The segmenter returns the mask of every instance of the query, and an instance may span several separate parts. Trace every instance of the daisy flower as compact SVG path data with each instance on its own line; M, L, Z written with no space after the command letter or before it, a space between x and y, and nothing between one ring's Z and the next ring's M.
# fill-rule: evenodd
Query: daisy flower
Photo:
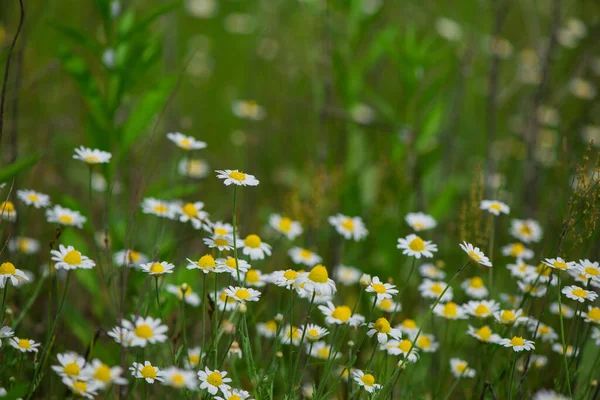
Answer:
M467 361L457 358L450 358L450 365L452 374L457 378L472 378L476 375L476 371L468 366Z
M302 329L295 326L292 326L288 324L281 330L279 339L285 344L289 345L290 341L295 346L299 346L302 335Z
M271 278L267 275L262 274L260 270L255 269L249 269L241 280L248 286L253 287L263 287L267 284L267 280Z
M338 265L334 270L334 274L335 280L346 286L350 286L359 282L362 275L362 272L356 268L349 266L342 265Z
M437 315L450 320L467 319L468 317L466 314L465 308L452 301L445 303L438 303L434 308L433 312Z
M285 236L290 240L293 240L297 237L303 233L303 229L299 221L294 221L288 217L282 216L278 214L272 214L269 218L269 225L277 232Z
M519 242L515 242L502 247L502 254L505 256L510 256L516 258L520 260L528 260L533 258L534 254L533 250L526 248L523 244Z
M548 361L548 357L547 357L543 355L532 355L531 358L531 363L537 367L535 368L541 368L547 365Z
M29 352L33 352L37 353L40 346L40 344L34 341L29 339L21 338L15 336L10 339L9 342L10 345L23 353Z
M217 178L224 180L224 184L227 186L234 184L240 186L256 186L260 183L254 176L237 170L231 170L228 169L224 170L216 170L217 174Z
M412 341L408 339L404 339L400 340L389 340L386 344L382 346L390 355L399 355L405 358L408 362L413 363L417 361L419 357L419 352L415 345L414 347Z
M302 264L311 267L321 262L322 262L322 258L315 253L309 250L302 248L298 247L294 247L287 251L292 260L295 264Z
M332 346L328 345L325 341L317 341L307 346L310 351L309 356L319 359L324 360L334 359L331 356L332 351ZM341 354L335 354L335 359L340 358Z
M209 175L210 169L208 163L204 160L184 157L179 161L178 166L178 172L180 175L192 178L197 179L203 178Z
M198 377L200 381L200 389L207 390L211 395L216 395L219 390L223 392L231 389L231 386L227 384L232 381L231 378L226 378L227 372L223 371L215 370L211 370L207 367L203 370L198 371Z
M430 334L421 334L415 342L415 346L420 350L427 353L431 353L436 351L439 347L439 342L437 342L434 336Z
M415 213L408 213L405 217L405 219L408 224L414 231L418 232L435 228L437 224L436 220L432 216L425 214L421 212L417 212Z
M482 342L489 343L497 343L502 338L497 334L493 333L489 326L486 325L479 328L475 328L470 325L468 327L467 333Z
M270 257L271 253L271 247L268 243L263 242L259 236L255 234L250 234L244 239L243 244L243 254L249 256L251 260L261 260L265 258L265 254Z
M29 279L25 272L21 270L16 268L11 262L5 262L0 265L0 288L4 288L9 280L13 286L17 286L21 280L27 281Z
M232 113L238 117L253 120L259 120L263 119L266 115L266 111L262 106L258 105L255 100L237 100L232 103Z
M271 320L263 323L257 323L256 328L259 335L266 338L274 338L277 334L278 326L276 321L275 320ZM307 336L308 338L308 333Z
M327 270L325 266L318 264L312 268L310 272L300 274L296 281L297 290L312 294L313 292L320 295L331 296L336 293L336 287L334 281L330 279Z
M203 240L204 244L211 248L216 248L220 251L228 251L233 250L233 236L214 236L210 238L204 238Z
M195 369L199 365L201 360L204 356L205 354L201 352L201 351L200 347L196 346L198 347L193 347L188 349L187 352L187 357L185 360L185 364L186 368L191 369Z
M523 315L523 310L519 309L512 309L514 310L505 309L503 310L497 311L494 313L494 317L500 324L506 325L517 326L522 323L526 323L529 319L529 318Z
M388 340L388 336L394 339L399 340L401 336L401 331L396 328L392 328L389 322L386 318L383 317L378 319L373 323L369 323L368 326L369 329L366 334L370 337L376 335L377 339L380 344L385 344Z
M196 373L193 371L185 370L172 366L163 370L162 376L164 380L164 384L172 387L178 389L186 388L190 390L194 390L197 386Z
M112 337L115 342L120 344L124 347L129 347L132 345L133 337L133 333L129 330L119 326L114 327L109 331L107 333L108 336Z
M520 279L524 279L528 276L530 276L536 272L536 267L527 264L521 260L518 259L515 264L509 264L505 267L511 272L511 276Z
M524 350L529 351L536 349L533 341L525 339L519 336L513 336L512 339L505 338L501 338L497 343L505 347L511 347L515 352L519 352Z
M510 294L502 293L500 293L500 299L505 303L509 305L514 308L518 306L521 302L523 300L523 296Z
M537 327L537 322L531 320L528 328L531 333L536 333L536 337L541 338L545 342L552 342L558 339L558 335L553 328L545 324L541 323ZM536 331L537 328L537 333Z
M194 261L188 258L188 265L185 267L190 270L193 269L200 269L203 273L207 274L211 272L218 272L216 268L217 268L216 262L213 256L209 254L206 254L198 259L198 261Z
M547 290L546 286L537 285L533 285L528 283L526 283L519 281L517 284L520 290L524 293L526 293L533 297L542 297L546 294Z
M600 266L599 262L593 262L589 260L585 259L586 260L580 260L576 267L577 271L582 274L588 279L592 279L592 281L600 282Z
M406 334L411 336L416 335L419 329L416 323L413 319L408 318L404 320L400 323L400 324L396 326L401 332L406 333Z
M141 205L143 214L149 214L170 219L175 219L176 215L176 207L171 203L167 201L154 198L144 198Z
M376 305L377 308L382 311L390 313L400 311L402 308L400 303L397 303L390 299L380 299L382 300L377 300Z
M6 326L0 328L0 348L2 345L2 339L10 338L14 336L14 333L10 327Z
M160 382L164 382L164 373L157 367L152 365L149 361L145 361L144 364L134 362L129 369L134 377L138 379L144 379L147 383L152 384L156 381Z
M575 285L565 286L561 291L567 298L572 299L578 301L582 303L586 301L586 300L590 301L594 301L598 296L596 292L583 289Z
M215 395L215 400L253 400L249 398L251 397L250 393L244 390L238 389L233 389L232 391L228 390L223 390L222 393L224 397L216 396Z
M348 324L351 326L356 327L363 323L365 318L363 316L356 314L353 315L350 307L344 305L340 306L335 306L330 300L326 305L322 305L318 306L319 310L325 315L325 320L327 324L334 325L339 325Z
M165 334L168 330L167 326L162 324L160 319L154 319L151 317L138 317L133 323L127 320L123 319L121 323L122 327L132 332L132 340L131 345L134 346L144 347L149 344L161 343L166 341L167 337Z
M564 271L572 269L576 267L577 263L573 261L568 262L563 259L559 257L551 259L548 258L543 261L543 265L544 264L554 269L556 269L560 271Z
M589 323L600 324L600 308L596 307L588 306L588 312L583 314L581 314L585 321Z
M180 148L187 151L194 150L202 149L207 147L206 143L198 140L193 137L184 135L179 132L175 132L171 133L167 133L167 138L177 145Z
M562 312L563 318L571 319L574 315L574 310L570 307L565 304L561 304L560 307L557 301L556 301L552 303L551 303L549 308L551 313L555 315L559 315L561 310Z
M498 303L493 300L484 300L478 301L472 300L465 304L464 306L467 313L478 318L486 318L493 315L500 307Z
M148 256L144 254L131 249L127 250L122 250L115 253L113 257L113 260L116 265L121 267L126 266L136 267L144 263L147 263L149 260Z
M269 275L269 280L270 282L280 287L284 287L289 289L293 286L300 275L300 273L291 269L283 271L275 271Z
M489 293L487 289L484 285L482 278L477 276L466 280L461 284L462 289L471 297L478 299L481 299L487 297Z
M487 211L493 215L498 216L502 213L508 215L510 211L509 206L504 203L498 201L492 200L482 200L480 205L480 209Z
M373 277L370 284L364 291L371 293L376 293L377 300L390 299L399 292L395 287L397 286L387 283L382 283L378 277Z
M523 242L527 243L536 242L536 243L540 241L542 237L542 229L538 222L534 220L530 219L522 220L517 219L513 219L511 222L510 233L512 236Z
M98 384L100 388L105 388L109 387L111 383L122 385L127 384L127 380L121 376L123 372L122 368L118 366L110 367L98 359L95 359L88 363L83 372L83 375L91 378Z
M237 279L237 274L239 269L240 276L241 275L245 274L251 267L249 263L244 260L238 259L236 264L236 259L233 257L229 257L225 258L220 258L216 260L217 272L222 271L227 272L231 274L233 278Z
M435 280L440 280L445 278L446 277L446 273L442 270L429 263L425 263L427 264L422 264L419 268L419 273L420 273L422 277L424 277Z
M8 247L11 252L15 252L17 251L24 254L33 254L37 253L40 247L39 241L35 239L26 237L17 237L15 238L11 238L8 243Z
M329 223L336 228L337 232L342 235L346 239L352 239L355 241L361 240L367 236L368 232L364 224L364 223L360 217L349 217L342 214L337 214L334 216L330 216L328 219Z
M372 393L376 390L379 390L381 387L381 385L375 382L375 377L371 374L366 374L360 370L354 370L352 373L353 380L358 383L359 386L365 389L368 393Z
M325 336L329 333L327 329L314 324L307 324L303 329L306 333L305 332L305 337L311 342L315 342L319 340Z
M184 223L189 222L192 224L193 228L197 230L201 228L203 222L205 222L208 217L208 213L202 210L204 206L204 202L196 202L192 203L190 202L182 205L177 211L179 215L178 220Z
M88 399L92 399L98 394L98 390L102 388L99 383L95 381L90 381L75 379L68 377L63 377L62 382L64 384L76 395L80 397L84 397Z
M66 270L83 269L90 269L96 266L94 261L82 254L72 246L65 247L61 243L58 250L51 250L52 259L51 260L55 262L54 267L58 270L62 269Z
M445 282L441 281L433 281L425 278L418 288L420 292L422 297L431 299L435 299L439 298L446 288L447 286L448 288L444 294L440 301L443 302L451 301L453 297L453 289L446 284Z
M45 194L31 190L17 190L17 197L27 205L32 206L39 209L40 208L48 207L50 204L49 196Z
M254 302L258 301L261 294L261 292L250 288L246 288L229 286L225 291L227 296L241 303L244 303L250 301Z
M478 247L474 247L471 243L464 242L459 245L464 252L470 257L470 259L480 264L488 267L492 267L492 265L488 258Z
M199 295L192 291L191 286L186 283L182 283L181 285L177 285L169 284L166 287L166 291L171 294L175 295L180 300L185 299L185 303L195 307L199 306L201 302Z
M580 350L576 348L571 345L567 345L565 350L565 347L564 349L561 343L554 343L552 346L552 350L557 353L563 355L564 353L568 357L578 356L577 355Z
M233 225L219 221L213 222L207 220L204 226L204 230L214 236L233 236Z
M86 360L75 352L66 352L68 353L57 354L57 358L60 365L54 365L51 367L58 375L62 377L66 376L69 377L76 378L80 376L85 366Z
M103 163L108 163L112 157L111 153L97 149L92 149L81 146L75 149L75 155L73 155L73 158L84 162L90 165L93 165Z
M53 205L55 206L46 210L46 217L47 221L53 223L57 223L64 226L75 226L79 228L82 228L87 219L82 216L80 212L68 209L63 207L59 205Z
M411 234L405 238L399 238L397 246L398 249L402 249L404 255L412 256L418 259L422 256L428 258L433 258L433 252L437 252L437 246L430 241L425 241L415 234Z

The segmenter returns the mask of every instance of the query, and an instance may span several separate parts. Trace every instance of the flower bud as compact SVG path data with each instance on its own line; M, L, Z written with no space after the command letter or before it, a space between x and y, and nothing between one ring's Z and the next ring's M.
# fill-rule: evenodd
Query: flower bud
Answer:
M367 274L363 274L360 279L360 284L364 287L366 287L370 285L371 283L371 275Z

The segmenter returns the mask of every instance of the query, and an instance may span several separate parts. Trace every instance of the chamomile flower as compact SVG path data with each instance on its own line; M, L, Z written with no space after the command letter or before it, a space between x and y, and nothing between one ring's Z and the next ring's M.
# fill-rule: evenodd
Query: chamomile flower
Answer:
M6 326L0 328L0 347L2 347L2 339L10 338L14 336L14 332L10 327Z
M224 180L224 184L227 186L234 184L240 186L256 186L260 183L254 176L237 170L231 170L228 169L224 170L216 170L217 174L217 178Z
M215 396L215 400L253 400L249 397L251 396L249 392L244 390L238 389L234 389L232 390L224 390L222 391L223 397L217 396Z
M329 278L328 272L325 266L318 264L312 268L309 272L302 273L297 279L296 286L298 291L300 291L312 294L313 292L320 295L331 296L336 293L336 286L334 281Z
M215 370L211 370L206 366L205 369L198 372L198 377L200 381L200 389L207 390L210 394L215 395L217 394L219 390L223 392L231 389L231 387L228 383L232 381L231 378L226 378L227 372L223 371Z
M190 158L184 157L179 161L178 166L178 172L180 175L196 179L204 178L209 175L210 171L209 165L204 159Z
M283 343L289 345L290 343L295 346L299 346L302 335L302 329L295 326L292 326L288 324L280 331L279 338Z
M379 310L390 313L400 311L402 308L400 303L396 303L391 299L381 299L376 302L376 306Z
M93 380L92 381L70 378L72 377L63 377L62 382L64 384L76 395L80 397L84 397L88 399L92 399L98 394L98 390L102 388L99 383Z
M117 251L113 256L113 260L116 265L121 267L125 266L132 267L137 267L143 263L147 263L149 259L147 255L132 249Z
M523 310L519 309L505 309L494 312L494 317L498 322L504 325L517 326L528 321L529 318L523 315Z
M414 319L406 318L408 319L405 319L398 325L395 327L398 329L402 332L412 337L413 336L417 333L419 329Z
M8 243L8 247L11 252L19 252L24 254L28 254L28 255L37 253L40 247L39 241L35 239L26 237L16 237L10 239Z
M256 326L257 331L260 336L267 338L273 338L277 335L278 325L276 321L274 320L269 320L269 321L262 323L257 323Z
M313 324L308 324L302 329L306 332L305 335L306 339L311 342L315 342L319 340L325 336L329 333L327 329L317 325Z
M33 352L37 353L40 346L40 344L30 339L25 338L21 338L14 336L9 340L9 344L13 347L19 351L23 353L29 352Z
M563 355L564 353L568 357L573 357L578 355L579 349L576 348L571 345L567 345L564 349L561 343L554 343L552 346L552 350L557 353Z
M546 294L547 290L546 286L532 284L519 281L517 284L521 292L526 293L533 297L542 297Z
M600 262L593 262L589 260L585 259L586 260L580 260L576 267L576 269L579 273L584 275L586 278L596 282L600 282Z
M50 204L49 196L45 194L31 190L17 190L17 197L27 205L32 206L39 209L40 208L48 207Z
M176 285L170 284L166 285L166 291L176 296L180 300L184 300L188 304L194 307L200 306L201 301L200 296L192 290L191 286L186 283L180 285Z
M254 269L249 269L242 278L242 280L247 286L254 287L264 287L267 282L268 276L263 274L260 270Z
M194 369L197 368L200 363L201 359L204 357L204 353L202 353L200 347L196 346L198 347L193 347L188 349L187 353L187 357L185 360L185 364L186 368L190 369Z
M392 328L389 322L386 318L382 317L377 319L374 323L369 323L368 326L369 329L366 334L370 337L376 335L377 339L380 344L384 344L388 341L388 337L392 337L394 339L399 340L401 336L401 331L396 328Z
M429 334L422 334L416 339L415 346L420 350L427 353L431 353L435 352L439 348L439 344L433 335Z
M505 347L509 347L513 349L513 351L517 352L524 351L530 351L536 349L533 341L525 339L519 336L514 336L510 339L506 338L501 338L497 343Z
M469 324L468 328L467 333L482 342L489 343L497 343L502 338L497 334L493 333L490 327L486 325L479 328L475 328Z
M482 278L476 276L466 280L461 284L462 289L471 297L478 299L481 299L487 297L489 293L483 282Z
M442 281L433 281L429 279L424 279L418 288L420 292L422 297L430 299L437 299L444 291L448 285ZM453 290L450 286L446 291L440 301L443 302L451 301L453 297Z
M149 344L161 343L166 341L168 337L164 334L168 331L167 325L163 325L160 319L155 319L151 317L137 317L134 322L123 319L121 323L122 327L132 332L132 337L131 346L145 347Z
M196 373L193 371L185 370L172 366L163 370L162 376L164 380L164 384L172 387L177 389L181 389L186 388L190 390L194 390L197 386Z
M332 346L328 344L324 341L317 341L307 346L310 351L309 355L312 357L323 360L334 359L331 355L332 353ZM341 354L337 353L339 354L335 354L335 360L336 359L341 357Z
M172 133L167 133L167 138L177 145L177 147L187 151L193 150L197 150L202 149L207 147L206 143L198 140L191 136L186 136L179 132L174 132Z
M231 224L222 222L221 221L213 222L207 221L208 223L204 225L204 229L209 233L214 236L231 236L232 238L233 232L233 227Z
M437 224L436 220L432 216L419 212L414 213L408 213L405 217L405 219L408 224L414 231L418 232L435 228Z
M179 221L184 223L189 222L191 223L194 229L200 229L205 222L208 217L208 213L202 210L204 206L203 202L189 202L182 205L177 209Z
M484 300L478 301L472 300L465 304L464 306L467 313L478 318L486 318L492 316L500 307L498 303L493 300Z
M450 301L445 303L438 303L434 308L433 312L437 315L449 320L466 319L468 318L464 307L454 302Z
M177 208L172 203L167 201L154 198L144 198L141 205L143 214L149 214L170 219L176 219L176 212Z
M420 273L422 277L428 278L434 280L440 280L445 278L446 277L446 273L442 270L429 263L425 263L427 264L422 264L419 268L419 273Z
M393 355L398 355L404 357L409 363L414 363L418 360L419 356L419 352L417 348L410 339L405 338L401 340L390 340L382 346L386 350L388 354Z
M55 262L54 267L59 270L62 269L66 270L83 269L90 269L96 266L95 262L71 246L64 247L61 243L58 250L51 250L52 259L51 260Z
M269 218L269 225L277 232L285 236L290 240L294 240L295 238L299 236L303 233L303 229L300 222L292 220L288 217L282 216L278 214L272 214Z
M330 216L328 219L329 223L336 228L337 232L345 238L345 239L357 241L361 240L367 236L368 232L364 224L364 223L360 217L352 217L346 216L342 214L337 214L334 216Z
M398 249L402 249L404 255L412 256L418 259L422 256L428 258L432 258L434 252L437 252L437 246L430 241L425 241L421 238L415 234L411 234L404 238L399 238L397 246Z
M315 253L309 250L302 248L298 247L294 247L289 250L288 254L292 259L295 264L302 264L311 267L321 262L322 262L322 258Z
M97 358L88 363L83 371L82 375L88 377L98 384L100 388L108 388L112 383L122 385L127 384L127 379L123 378L122 375L123 371L121 367L117 366L111 367L105 364Z
M548 361L548 357L541 355L533 354L535 355L531 355L531 363L537 368L541 368L547 365Z
M152 262L139 265L142 270L150 275L157 276L165 274L169 274L173 273L174 265L165 261L160 262Z
M219 290L216 299L213 292L209 293L209 297L216 303L219 310L226 311L230 311L236 308L237 304L235 300L229 297L226 292L226 288Z
M536 321L530 321L528 328L531 333L536 333L536 337L540 338L543 342L553 342L558 339L558 335L553 328L545 324L541 323L538 324Z
M530 219L522 220L517 219L513 219L511 222L510 233L512 236L523 242L528 243L534 242L536 243L540 241L542 237L542 229L538 222L534 220Z
M53 207L46 210L46 217L47 221L53 223L57 223L64 226L75 226L79 228L82 228L87 219L82 216L80 212L68 209L63 207L59 205L54 205Z
M225 291L228 297L232 298L238 302L243 303L251 301L252 302L257 302L261 296L261 292L250 288L237 287L229 286Z
M269 275L269 281L276 285L280 287L284 287L289 289L293 286L300 275L300 272L290 269L283 271L275 271Z
M457 358L450 358L450 366L452 374L457 378L472 378L476 375L476 371L468 366L467 361Z
M75 155L73 155L73 158L84 162L87 164L92 165L110 162L112 155L111 153L97 149L92 149L81 146L75 149Z
M228 251L233 250L233 236L223 236L215 235L215 236L208 238L203 239L204 244L211 248L216 248L220 251Z
M262 120L266 116L266 112L263 106L258 105L255 100L237 100L232 103L232 110L233 114L240 118L243 118L253 120Z
M470 259L480 264L488 267L492 267L492 265L488 258L478 247L474 247L471 243L464 242L459 245L464 252L470 257Z
M552 390L548 389L541 389L536 392L533 396L532 400L570 400L570 398L566 396L557 393Z
M390 299L399 292L395 287L397 286L387 283L382 283L378 277L373 277L370 284L365 290L367 292L376 294L377 300Z
M534 254L533 250L526 248L523 244L519 242L515 242L502 247L502 254L505 256L510 256L518 259L519 260L528 260L533 258Z
M530 276L536 272L536 266L529 265L522 261L518 259L515 264L509 264L505 267L511 272L511 276L515 278L521 279L525 279L526 277Z
M265 258L265 255L270 256L271 254L271 247L268 243L263 242L259 236L255 234L250 234L244 239L243 244L243 254L249 256L251 260L261 260Z
M325 315L325 320L327 324L334 325L341 325L348 324L354 327L358 326L364 322L365 318L362 316L357 314L353 314L351 309L347 306L343 305L339 306L335 306L330 300L326 305L322 305L318 306L320 311Z
M354 285L359 282L361 277L363 273L356 268L349 266L342 265L338 265L335 269L334 276L335 280L346 286Z
M164 372L157 367L152 365L149 361L145 361L144 364L134 362L129 369L134 377L138 379L144 379L147 383L152 384L156 381L160 382L164 382Z
M21 270L16 268L11 262L5 262L0 265L0 288L4 288L9 280L13 286L17 286L22 280L29 280L29 279L25 272Z
M500 214L504 214L508 215L510 211L509 206L504 203L498 201L492 200L482 200L480 205L480 209L487 211L495 216L499 216Z
M236 264L236 259L233 257L229 257L225 258L219 258L215 260L217 267L217 272L221 271L230 273L233 278L237 279L239 270L240 276L241 276L247 272L251 268L250 264L246 261L238 258Z
M550 259L548 258L543 261L543 265L544 264L554 269L561 271L566 271L572 269L576 267L577 263L573 261L568 262L561 258L562 257L556 257L558 258L554 258Z
M500 293L500 299L505 303L514 308L518 307L521 303L523 299L523 296L504 293Z
M563 318L569 319L573 318L574 314L574 309L565 304L561 304L560 307L557 301L556 301L552 303L551 303L549 308L551 313L555 315L560 315L560 311L562 311Z
M107 333L108 336L112 337L115 342L120 344L124 347L131 347L133 340L133 333L128 329L118 326L114 327L109 331Z
M600 308L591 306L588 306L588 310L587 313L583 313L581 316L584 318L585 322L597 324L600 324Z
M57 354L59 365L54 365L51 367L59 376L63 377L65 376L75 378L79 377L81 375L86 363L86 360L75 352L68 352L60 354L62 353Z
M594 301L598 296L596 292L592 291L586 290L575 285L565 286L561 291L567 298L572 299L578 301L582 303L586 301Z
M375 378L372 374L366 373L360 370L354 370L352 373L353 380L361 387L367 391L368 393L372 393L377 390L381 388L380 384L376 383Z

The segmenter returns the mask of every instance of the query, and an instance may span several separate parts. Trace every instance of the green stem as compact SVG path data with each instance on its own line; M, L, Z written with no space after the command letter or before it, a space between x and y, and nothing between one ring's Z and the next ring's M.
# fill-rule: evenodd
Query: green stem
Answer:
M201 315L202 330L201 351L204 351L205 345L205 340L206 336L205 334L206 326L205 328L206 304L206 273L202 272L202 317ZM215 297L215 305L217 304L217 300Z
M5 282L5 286L3 290L2 303L1 302L0 317L0 324L1 326L4 320L4 319L6 304L6 302L9 284L8 285L8 280L6 281Z
M490 215L491 220L490 225L490 237L488 253L490 263L493 263L494 253L495 229L495 218L491 213ZM493 268L488 268L488 288L490 295L493 287L493 275L494 271Z
M292 385L292 391L294 387L296 373L299 365L302 352L302 347L305 336L306 336L307 326L310 320L310 315L314 304L314 300L316 296L316 292L313 291L306 319L303 326L302 333L300 341L298 354L293 368L291 377Z
M561 293L561 275L559 272L558 277L558 297L559 313L561 336L561 343L563 351L563 359L565 370L569 395L570 398L572 398L572 394L571 387L569 367L567 359L565 338L563 316L562 310Z
M511 365L509 383L510 381L508 388L509 396L509 400L512 400L513 390L513 383L515 368L516 363L517 359L517 352L514 352L512 364Z

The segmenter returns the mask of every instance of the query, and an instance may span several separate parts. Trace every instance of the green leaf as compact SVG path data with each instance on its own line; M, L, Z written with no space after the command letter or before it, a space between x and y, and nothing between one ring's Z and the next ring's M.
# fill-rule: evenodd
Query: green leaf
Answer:
M156 7L143 17L142 17L140 21L133 25L133 24L122 28L119 32L123 40L125 40L134 35L144 32L152 22L153 22L159 17L177 9L182 5L179 1L175 1L170 3L162 4Z
M29 168L39 161L42 156L42 153L36 153L17 160L13 163L6 166L0 169L0 182L6 182L11 179L15 176L20 172Z
M437 145L437 136L440 131L440 127L442 122L444 111L444 105L442 102L438 102L427 116L423 124L422 129L417 138L416 144L416 148L419 153L423 153L429 151Z
M84 34L81 30L76 29L63 24L57 21L52 21L48 24L60 33L65 37L80 45L85 48L91 50L94 54L99 55L102 51L102 47L94 38Z

